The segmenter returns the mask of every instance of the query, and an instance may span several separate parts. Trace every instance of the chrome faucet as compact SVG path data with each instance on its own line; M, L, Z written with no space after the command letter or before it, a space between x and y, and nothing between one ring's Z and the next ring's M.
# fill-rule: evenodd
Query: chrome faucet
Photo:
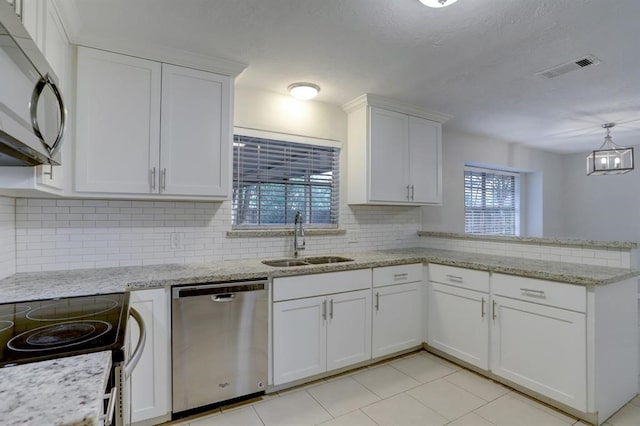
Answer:
M294 239L293 243L294 249L294 257L298 258L299 252L305 250L305 244L303 222L303 218L301 212L297 210L294 220ZM301 239L301 243L299 243L299 239Z

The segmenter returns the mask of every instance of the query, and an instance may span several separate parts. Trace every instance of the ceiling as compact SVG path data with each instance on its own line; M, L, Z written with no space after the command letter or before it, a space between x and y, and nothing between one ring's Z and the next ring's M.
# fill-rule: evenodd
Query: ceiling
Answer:
M69 38L103 45L113 41L167 47L240 62L249 65L236 80L237 85L284 93L290 83L309 80L322 87L317 101L340 105L366 92L396 99L454 116L444 127L559 152L586 152L600 146L606 133L599 127L606 122L619 123L612 133L613 141L621 145L640 144L640 56L637 44L640 40L640 0L461 0L447 8L431 9L413 0L60 0ZM536 72L591 54L602 62L547 80Z

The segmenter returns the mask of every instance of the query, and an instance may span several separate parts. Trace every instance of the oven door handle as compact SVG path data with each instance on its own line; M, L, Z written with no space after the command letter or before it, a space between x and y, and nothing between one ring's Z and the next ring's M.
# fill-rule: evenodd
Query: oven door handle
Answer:
M145 346L146 340L146 331L144 322L141 316L137 310L131 307L130 312L130 316L135 320L139 327L139 338L135 349L129 360L124 367L124 372L125 378L129 378L139 361L142 355Z

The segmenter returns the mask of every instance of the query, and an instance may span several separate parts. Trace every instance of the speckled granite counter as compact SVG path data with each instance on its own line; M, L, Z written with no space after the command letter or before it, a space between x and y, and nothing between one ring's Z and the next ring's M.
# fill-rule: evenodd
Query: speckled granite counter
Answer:
M80 425L95 425L102 424L100 416L103 412L103 396L111 365L111 353L106 351L8 367L0 368L0 424L5 426Z
M278 268L267 266L261 263L261 259L253 259L196 264L180 264L34 273L19 273L0 281L0 303L38 299L119 292L128 290L217 281L298 275L411 263L429 262L549 280L581 285L602 285L623 280L640 274L634 270L528 259L424 248L409 248L368 252L338 253L342 256L353 258L353 262Z
M412 263L434 263L583 285L604 285L637 276L640 272L627 269L594 266L422 248L409 248L368 252L336 253L355 260L351 262L281 268L275 268L262 264L260 259L217 262L205 264L182 264L34 273L22 273L0 280L0 303L37 299L109 293L148 288L217 281L298 275ZM0 369L0 424L93 424L100 409L105 376L108 369L108 353L81 356ZM49 416L61 416L57 420Z

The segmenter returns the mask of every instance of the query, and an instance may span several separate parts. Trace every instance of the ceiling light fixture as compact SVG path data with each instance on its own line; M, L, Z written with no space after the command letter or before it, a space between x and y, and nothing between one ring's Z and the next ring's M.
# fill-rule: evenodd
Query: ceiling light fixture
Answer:
M587 175L599 175L622 174L626 173L634 169L633 148L627 148L621 147L613 143L610 133L610 129L614 127L616 123L606 123L601 126L606 129L606 135L603 143L599 149L593 151L586 159L587 171Z
M429 7L436 8L440 8L448 6L456 2L458 0L419 0L421 3Z
M288 90L293 97L299 100L308 100L312 99L317 96L320 90L319 86L315 84L306 82L297 82L299 83L294 83L288 86Z

